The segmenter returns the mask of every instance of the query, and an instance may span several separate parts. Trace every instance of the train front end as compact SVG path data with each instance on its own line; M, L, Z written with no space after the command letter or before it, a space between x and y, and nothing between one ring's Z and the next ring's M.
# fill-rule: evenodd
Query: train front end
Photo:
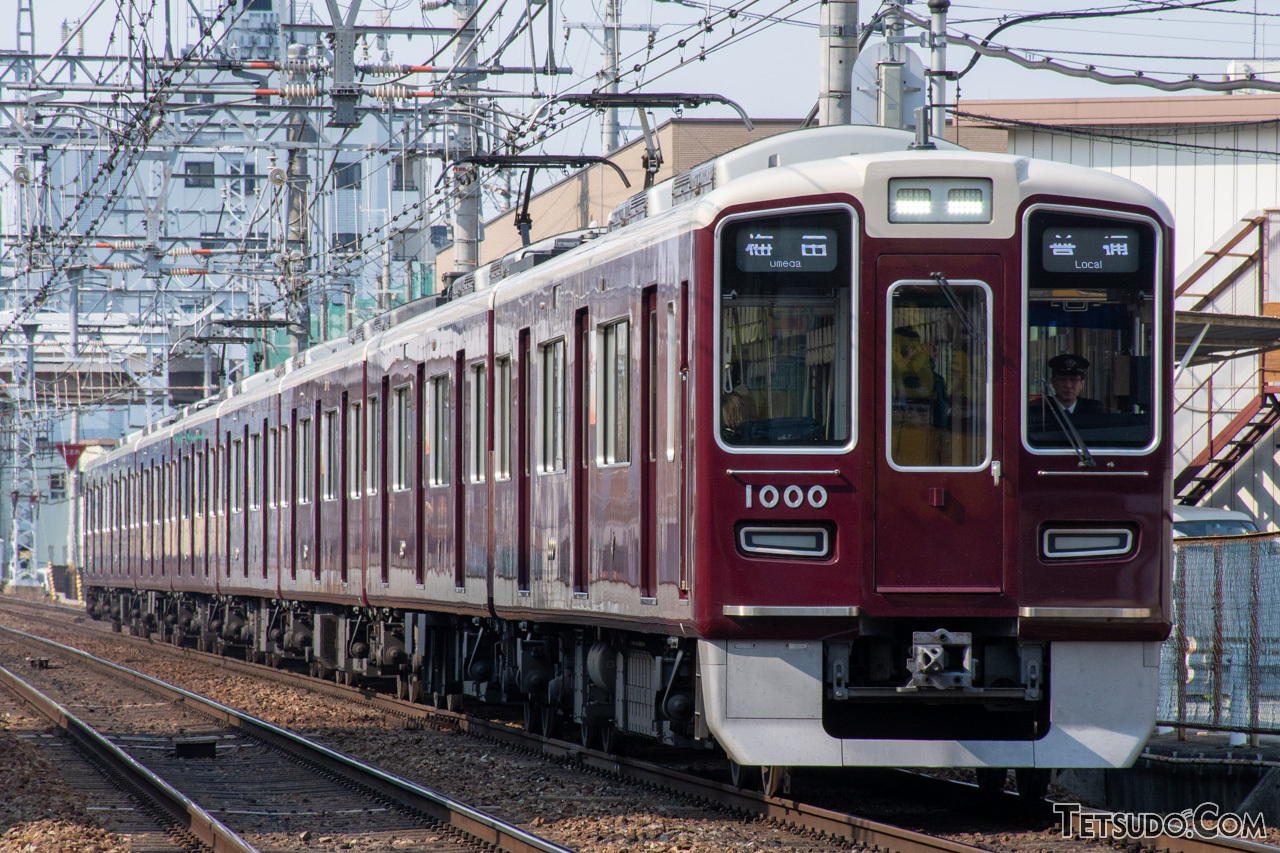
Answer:
M1132 763L1154 724L1160 644L1169 631L1170 376L1172 321L1169 214L1158 198L1130 182L1091 170L1004 156L919 150L785 165L729 183L707 198L707 223L698 241L699 273L715 285L697 289L693 375L694 603L699 623L700 712L707 728L739 765L932 766L1011 768L1119 767Z

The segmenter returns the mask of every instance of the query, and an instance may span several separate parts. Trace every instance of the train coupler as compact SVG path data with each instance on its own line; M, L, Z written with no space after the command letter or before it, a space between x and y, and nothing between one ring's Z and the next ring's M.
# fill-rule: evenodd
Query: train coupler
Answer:
M912 675L908 684L897 689L901 692L911 692L925 688L945 690L952 689L972 689L974 682L973 638L971 632L951 632L944 629L939 629L932 632L913 632L912 641L906 666Z

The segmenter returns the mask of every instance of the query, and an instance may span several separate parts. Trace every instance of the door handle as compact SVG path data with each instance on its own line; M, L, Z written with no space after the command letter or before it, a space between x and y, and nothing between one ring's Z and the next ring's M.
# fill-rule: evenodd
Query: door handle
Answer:
M993 460L991 464L991 472L994 485L999 487L1002 473L1002 467L1001 462L997 460Z

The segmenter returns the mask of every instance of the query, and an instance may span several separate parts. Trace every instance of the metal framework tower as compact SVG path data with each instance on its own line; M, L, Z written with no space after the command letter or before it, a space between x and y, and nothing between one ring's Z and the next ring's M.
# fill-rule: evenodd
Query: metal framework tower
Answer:
M15 359L15 385L20 398L13 407L12 505L11 551L8 575L14 586L36 586L41 584L37 570L38 544L39 479L37 469L37 449L34 341L39 328L37 323L21 325L27 342L25 362Z
M16 28L17 38L17 53L26 55L25 61L18 64L17 70L19 82L29 80L34 74L34 60L35 48L33 0L18 0Z

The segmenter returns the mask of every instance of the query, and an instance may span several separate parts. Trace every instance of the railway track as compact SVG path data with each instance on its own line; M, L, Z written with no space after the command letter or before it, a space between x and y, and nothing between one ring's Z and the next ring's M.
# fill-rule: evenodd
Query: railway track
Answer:
M572 743L531 734L510 725L460 713L410 703L361 687L352 687L224 657L154 644L138 638L122 638L146 645L154 651L196 659L231 672L301 688L403 720L408 727L424 726L452 728L489 740L705 802L743 814L754 815L862 848L891 851L973 851L979 848L876 821L782 797L771 798L710 779L633 758L620 757ZM971 788L952 782L926 777L894 782L914 788L913 796L934 802L954 804L963 809L978 801ZM1154 848L1172 853L1208 853L1212 851L1276 851L1276 847L1226 839L1183 839L1162 837L1154 842ZM1006 805L1012 807L1019 801L1009 794ZM36 612L24 604L26 613ZM79 626L89 629L92 623Z
M272 849L281 849L279 836L296 835L303 848L311 834L366 839L380 835L423 851L502 850L511 853L569 853L562 847L474 808L363 763L306 738L154 678L58 643L4 627L0 635L10 641L0 648L0 660L21 657L15 645L35 651L25 659L43 663L24 678L0 665L4 682L56 726L66 732L114 775L123 779L156 810L167 815L180 833L219 852L252 853L259 849L250 838L270 839ZM81 718L44 692L51 689L70 693L86 704ZM85 698L112 696L112 701Z

